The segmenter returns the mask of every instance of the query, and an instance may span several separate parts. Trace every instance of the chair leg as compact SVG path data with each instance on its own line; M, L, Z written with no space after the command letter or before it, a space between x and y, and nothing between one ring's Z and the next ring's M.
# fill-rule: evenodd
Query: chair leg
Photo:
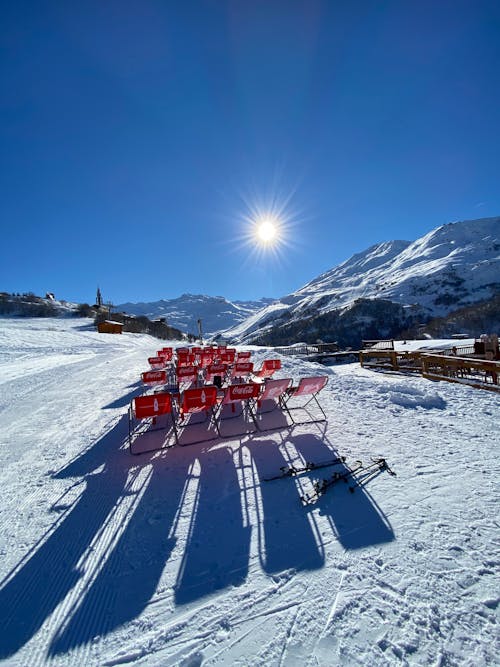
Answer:
M287 411L294 425L300 425L312 423L317 423L322 422L327 420L327 417L317 398L317 394L313 394L307 402L302 405L292 407L288 406L288 402L293 398L293 394L283 400L283 406ZM313 399L324 417L320 419L314 419L298 422L292 417L291 411L297 409L306 409L307 407Z
M206 442L209 442L217 439L217 437L222 437L215 417L215 413L213 407L211 407L207 410L205 410L205 420L196 423L202 423L208 419L208 429L213 422L217 434L216 436L192 441L181 445L180 440L182 433L178 433L174 424L174 428L176 439L177 445L184 446ZM189 428L189 424L183 428ZM208 412L210 412L210 419L208 416Z
M134 421L131 409L129 408L128 430L129 450L129 454L136 456L154 451L158 451L169 447L163 447L145 450L138 452L133 452L132 446L134 441L133 436L133 429L132 425ZM174 444L178 444L178 435L176 427L176 420L173 411L170 415L174 437ZM165 430L169 427L162 427L154 429L150 429L146 432L159 431Z
M247 404L247 409L255 426L257 430L260 430L257 420L257 416L255 412L255 415L250 401L248 401Z
M280 430L284 428L289 428L291 425L274 427L268 428L261 428L258 422L258 410L254 409L258 402L259 401L254 401L251 407L249 403L249 409L250 409L252 418L259 432L263 432L275 430ZM268 410L260 414L269 414L281 409L282 413L286 413L292 422L292 425L294 421L292 416L289 411L286 407L282 402L280 397L279 397L274 407L270 410Z
M129 449L129 453L132 454L131 445L132 445L131 438L131 429L132 413L131 406L129 406L128 411L128 435Z
M221 416L223 410L224 404L220 404L218 411L218 430L221 438L225 438L240 437L238 436L254 433L259 430L257 423L251 411L250 410L250 415L255 427L251 432L247 430L235 433L232 433L227 435L223 434L221 429L222 421L224 421ZM245 410L243 405L242 410L241 416L245 417ZM239 415L235 415L238 417ZM248 402L247 405L248 408Z

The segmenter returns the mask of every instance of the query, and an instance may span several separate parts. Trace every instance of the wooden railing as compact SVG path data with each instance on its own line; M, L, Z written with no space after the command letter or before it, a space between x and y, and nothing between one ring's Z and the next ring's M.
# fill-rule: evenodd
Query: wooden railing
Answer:
M498 391L500 391L499 379L500 377L500 362L464 357L447 356L431 354L422 355L422 376L434 380L443 380L471 385L475 387Z
M338 352L339 351L339 347L337 343L325 343L323 344L316 344L312 345L306 344L299 346L276 347L273 351L279 354L285 355L308 356L319 355Z
M434 380L444 380L466 384L476 387L499 391L500 361L489 361L472 357L420 352L400 352L393 350L372 349L360 351L360 364L365 367L398 372L414 372L421 373L424 377Z
M393 350L388 350L371 348L363 350L359 353L359 357L361 366L399 371L413 371L420 372L422 368L422 364L421 360L422 354L419 352L400 352Z
M429 352L430 353L442 354L446 356L458 356L462 357L471 356L475 354L475 350L474 345L469 345L465 346L463 345L461 346L455 346L440 350Z

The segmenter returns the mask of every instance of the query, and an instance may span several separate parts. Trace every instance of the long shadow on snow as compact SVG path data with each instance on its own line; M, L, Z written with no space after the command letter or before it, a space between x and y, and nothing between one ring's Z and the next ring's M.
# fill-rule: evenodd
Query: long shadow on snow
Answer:
M395 537L390 523L376 503L363 486L356 488L354 493L349 492L348 485L341 481L329 488L319 501L320 513L328 517L334 533L344 548L352 550L392 541ZM336 451L324 441L312 434L290 436L287 441L291 443L306 461L322 462L328 460L337 455ZM322 469L310 474L317 479L328 479L334 472L343 473L349 469L343 465L337 465L329 469Z
M121 625L137 617L144 609L153 596L162 573L176 543L176 538L169 537L183 494L191 459L182 449L169 450L161 459L153 461L151 475L145 482L146 487L124 530L101 570L81 600L69 623L54 640L49 651L50 655L64 653L77 646L91 642L94 637L106 635ZM174 471L164 469L172 460L175 465Z
M319 547L306 513L300 503L296 480L288 478L282 480L262 481L265 477L279 473L280 467L289 465L274 440L258 440L249 442L245 445L250 452L261 482L260 489L262 504L262 515L258 519L260 561L265 572L274 573L289 569L301 570L321 568L324 563L324 554Z
M250 526L244 516L241 503L241 490L231 451L227 448L223 447L209 452L198 453L200 472L194 510L184 555L176 585L175 600L177 604L184 604L226 587L241 585L245 580L248 572L250 539Z
M85 488L73 507L68 509L47 539L33 550L10 576L0 590L0 626L2 630L2 638L0 642L0 659L11 656L27 643L81 578L82 573L78 568L78 562L89 547L124 493L128 474L128 467L119 448L127 433L127 421L125 416L114 427L90 448L54 476L60 478L84 476ZM104 465L98 474L89 474Z
M132 399L142 394L143 390L143 387L142 383L136 383L136 385L131 385L134 387L133 390L104 406L103 405L103 409L107 409L120 408L125 407L129 405Z

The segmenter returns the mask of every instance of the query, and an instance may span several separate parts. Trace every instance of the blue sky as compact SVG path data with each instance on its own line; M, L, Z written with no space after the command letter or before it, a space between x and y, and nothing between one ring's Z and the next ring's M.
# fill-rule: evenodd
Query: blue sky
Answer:
M171 1L124 0L74 3L28 2L3 3L0 42L0 214L3 228L0 249L0 291L55 293L58 298L93 303L98 284L106 301L120 302L172 298L187 292L246 299L284 295L374 243L398 238L412 240L448 221L500 215L500 5L497 1L253 0ZM282 240L276 247L263 249L252 238L250 220L269 211L280 215Z

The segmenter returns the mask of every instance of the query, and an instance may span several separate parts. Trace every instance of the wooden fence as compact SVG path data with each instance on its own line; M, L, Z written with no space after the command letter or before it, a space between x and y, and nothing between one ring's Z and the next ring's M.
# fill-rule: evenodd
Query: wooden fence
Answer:
M339 351L339 347L337 343L325 343L323 344L308 344L274 348L273 351L279 354L285 355L302 356L308 356L323 355L337 352Z
M372 349L360 351L360 364L365 367L400 372L417 372L429 379L457 382L500 392L499 380L500 376L500 361L489 361L468 356L460 356L416 351L412 352L403 352L392 350ZM469 350L465 346L463 350Z
M395 350L372 348L367 350L363 350L359 353L359 357L361 366L398 371L403 370L420 372L422 368L421 358L422 354L419 352L399 352Z
M500 391L499 379L500 375L500 362L464 357L447 356L431 354L422 355L422 376L434 380L443 380L470 385L479 388Z

